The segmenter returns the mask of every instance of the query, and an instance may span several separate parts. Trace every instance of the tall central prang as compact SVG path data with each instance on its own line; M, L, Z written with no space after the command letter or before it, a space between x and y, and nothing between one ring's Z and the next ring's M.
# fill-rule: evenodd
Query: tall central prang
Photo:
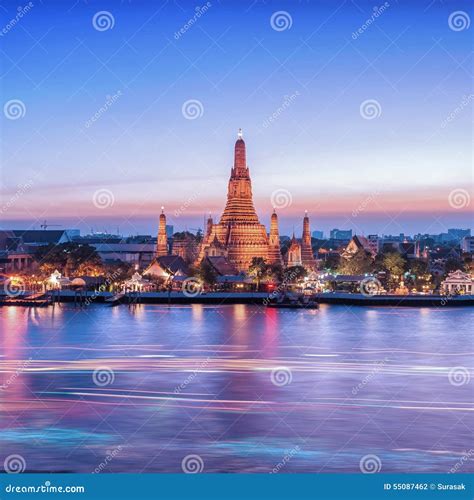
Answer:
M227 199L223 213L218 223L215 223L210 215L207 221L206 231L199 248L197 259L193 259L188 262L198 265L206 258L221 269L225 269L227 274L234 272L247 272L254 258L261 258L268 264L286 265L290 264L294 265L294 259L289 262L288 258L282 259L280 248L280 239L278 225L278 217L274 209L271 217L270 234L260 222L254 207L250 174L246 159L246 146L240 129L234 149L234 162L228 184ZM301 245L295 240L293 246L299 257L295 261L312 270L316 263L312 254L309 220L306 214L303 225L303 236ZM156 258L168 255L166 228L166 215L161 211ZM196 251L189 254L195 255Z
M246 148L244 140L242 138L242 131L239 129L239 135L235 144L234 157L234 165L231 171L231 176L229 180L226 206L220 220L221 224L243 223L260 224L253 203L251 182L249 169L246 163Z
M207 230L200 249L199 262L205 257L223 257L238 271L247 271L254 257L260 257L269 263L280 263L280 250L270 252L270 245L265 226L260 223L253 204L252 191L249 169L246 162L246 146L240 129L234 151L234 163L228 185L227 202L219 223L214 224L210 217L208 221Z

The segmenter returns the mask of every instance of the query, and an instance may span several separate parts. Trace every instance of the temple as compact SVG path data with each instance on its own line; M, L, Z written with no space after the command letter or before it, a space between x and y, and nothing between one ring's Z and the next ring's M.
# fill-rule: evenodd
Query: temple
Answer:
M254 258L262 258L268 264L292 266L301 265L310 270L316 268L316 263L311 246L311 237L308 214L304 215L302 240L300 244L294 236L289 251L283 260L282 258L277 214L274 209L272 214L269 234L260 222L253 203L252 186L249 169L246 158L246 146L240 129L234 151L234 160L228 184L226 205L219 221L215 223L211 215L209 215L202 241L197 251L197 258L191 264L199 265L203 259L219 257L239 272L247 272ZM166 219L163 210L160 218L156 256L159 257L167 254L166 225ZM183 259L187 260L181 247L184 243L180 246L173 244L173 253L182 254Z
M164 207L162 207L160 216L159 221L159 226L157 238L156 257L160 257L168 254L168 247L166 229L166 217L164 213Z
M303 231L301 245L301 257L302 265L307 269L314 270L316 267L316 263L313 252L311 242L311 235L309 218L306 210L305 215L303 221Z
M271 252L269 238L264 225L260 223L253 204L252 189L249 168L246 162L246 146L240 130L239 135L235 144L234 155L234 162L229 180L226 206L218 223L214 224L212 220L208 220L207 231L202 242L198 260L201 261L205 256L214 255L225 256L230 263L239 271L247 271L254 257L261 257L268 263L281 263L281 256L279 248L275 252L275 233L278 237L278 227L275 213L273 244Z

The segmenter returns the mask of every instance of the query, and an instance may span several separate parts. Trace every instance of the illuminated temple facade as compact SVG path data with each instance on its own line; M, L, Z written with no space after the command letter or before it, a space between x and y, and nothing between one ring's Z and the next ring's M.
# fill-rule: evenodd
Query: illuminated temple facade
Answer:
M234 149L234 162L228 184L227 199L226 205L220 219L216 224L209 215L202 242L198 251L198 256L194 264L199 264L205 257L224 257L238 272L247 272L254 258L263 258L267 264L273 264L284 265L280 248L280 239L278 225L278 217L274 209L271 219L270 231L268 235L265 225L260 222L253 203L252 188L249 168L246 161L246 146L240 130ZM302 265L313 270L316 265L311 247L309 220L306 213L303 223L303 232L300 252ZM166 219L162 213L160 219L160 230L158 236L157 254L163 255Z
M235 144L234 161L228 185L227 200L225 208L219 222L215 224L209 219L198 258L200 262L204 257L217 255L226 257L229 262L239 271L247 271L254 257L261 257L268 263L281 263L281 258L279 244L277 217L275 213L272 218L273 238L269 237L265 227L259 220L253 204L251 180L249 170L246 161L246 146L240 131L239 136ZM272 239L273 247L269 244Z

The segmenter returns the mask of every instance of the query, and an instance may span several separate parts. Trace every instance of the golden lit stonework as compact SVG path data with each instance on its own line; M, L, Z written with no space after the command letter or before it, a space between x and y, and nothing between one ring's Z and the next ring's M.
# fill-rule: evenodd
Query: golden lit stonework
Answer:
M210 214L207 221L206 230L198 251L198 256L193 263L198 266L205 257L223 257L237 272L247 272L254 258L262 258L268 264L293 266L302 265L312 271L316 266L311 245L311 239L309 219L306 213L303 222L303 232L301 244L293 237L291 251L291 259L287 254L283 260L280 248L280 238L278 226L278 217L274 209L271 217L270 232L260 222L253 203L251 180L249 170L246 161L246 146L240 130L234 151L234 161L228 185L227 202L219 222L215 224ZM161 257L168 254L168 249L166 231L166 217L162 210L160 217L156 251L156 257ZM177 238L173 243L173 254L181 256L187 263L192 263L194 250L189 251L185 235L183 240Z
M268 263L281 263L281 257L279 248L278 225L276 213L272 217L271 245L264 225L260 223L253 204L251 181L248 167L246 163L246 147L240 131L235 146L234 163L228 185L227 202L219 223L215 224L210 220L200 249L199 261L207 255L224 255L233 266L239 271L247 271L254 257L261 257Z

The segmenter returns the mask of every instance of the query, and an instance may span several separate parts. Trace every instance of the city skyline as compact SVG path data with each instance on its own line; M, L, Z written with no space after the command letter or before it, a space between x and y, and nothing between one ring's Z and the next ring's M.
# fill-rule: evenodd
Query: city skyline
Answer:
M20 100L24 106L21 118L1 117L4 142L2 178L3 228L40 226L43 221L73 228L116 231L117 225L124 234L155 233L160 207L165 205L170 223L178 229L201 227L206 213L219 214L223 208L221 193L226 186L236 132L242 126L246 140L256 208L267 228L276 191L290 193L291 201L277 208L282 234L299 231L304 211L309 210L313 230L350 229L357 233L444 233L448 227L473 227L469 210L472 179L470 138L472 101L470 72L469 29L453 29L451 14L468 8L468 2L456 2L456 7L428 1L415 5L388 1L375 11L371 2L318 4L319 23L307 16L310 5L281 2L278 6L254 3L204 3L197 18L195 8L164 2L153 5L103 3L105 26L97 25L97 5L35 4L3 37L7 61L3 76L5 101ZM103 191L112 193L113 202L98 208L94 199ZM9 1L3 6L7 20L18 11Z

